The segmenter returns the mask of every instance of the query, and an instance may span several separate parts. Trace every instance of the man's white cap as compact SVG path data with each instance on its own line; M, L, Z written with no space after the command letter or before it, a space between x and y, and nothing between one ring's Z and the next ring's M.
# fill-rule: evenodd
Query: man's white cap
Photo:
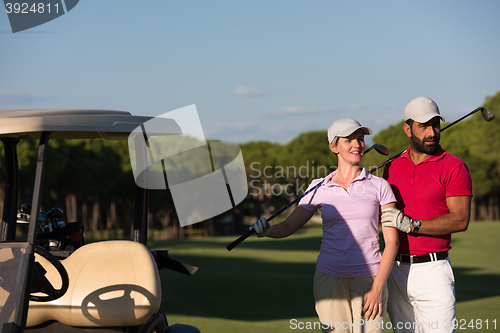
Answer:
M373 132L368 128L363 126L357 121L350 118L343 118L338 120L334 121L328 130L328 140L330 144L335 137L346 137L350 135L359 129L362 129L364 134L369 136Z
M431 99L427 97L419 97L414 99L406 106L405 111L405 121L411 119L419 123L425 123L434 117L439 116L444 123L445 119L440 114L439 109L436 103Z

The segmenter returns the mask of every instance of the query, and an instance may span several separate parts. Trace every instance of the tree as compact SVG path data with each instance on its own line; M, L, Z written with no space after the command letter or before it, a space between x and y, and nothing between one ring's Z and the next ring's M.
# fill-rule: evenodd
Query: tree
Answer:
M246 206L245 210L248 215L252 214L259 217L263 214L265 210L264 203L269 193L270 186L276 183L277 179L275 175L278 157L282 152L283 147L279 144L266 141L253 141L240 145L243 156L249 188L249 196L242 206ZM253 209L248 207L253 205Z

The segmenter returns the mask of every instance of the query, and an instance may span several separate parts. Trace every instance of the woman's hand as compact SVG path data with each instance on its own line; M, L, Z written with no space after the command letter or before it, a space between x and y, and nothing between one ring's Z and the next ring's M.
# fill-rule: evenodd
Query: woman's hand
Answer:
M383 287L377 287L373 286L364 296L363 303L363 309L361 315L366 315L366 320L375 319L377 315L380 316L382 315L382 297Z
M266 219L265 217L261 217L258 221L253 224L249 229L254 229L257 235L257 237L264 237L268 235L270 230L272 226Z

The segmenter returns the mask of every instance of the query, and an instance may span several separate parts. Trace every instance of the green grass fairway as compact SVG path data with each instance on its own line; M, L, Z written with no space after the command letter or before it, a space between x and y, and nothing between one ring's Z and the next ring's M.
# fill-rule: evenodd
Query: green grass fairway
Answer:
M280 240L249 238L230 252L224 247L237 237L223 237L155 242L147 243L152 249L169 249L171 258L200 267L199 271L191 277L167 270L161 272L164 285L164 307L170 324L181 323L197 326L203 333L239 332L322 332L318 329L307 329L307 324L312 325L317 321L312 290L312 281L320 243L321 231L320 226L304 227L293 236ZM479 222L471 224L467 232L453 235L450 257L455 271L457 303L457 318L461 328L457 332L468 330L493 331L496 319L496 331L500 330L500 261L500 223Z

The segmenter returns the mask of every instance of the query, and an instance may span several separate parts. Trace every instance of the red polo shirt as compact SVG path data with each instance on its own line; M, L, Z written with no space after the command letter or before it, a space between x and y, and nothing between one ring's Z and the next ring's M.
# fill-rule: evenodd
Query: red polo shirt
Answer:
M446 203L446 198L454 196L472 196L471 178L466 165L459 159L439 147L433 155L415 166L409 155L410 147L406 152L386 166L384 172L384 177L390 183L397 200L397 208L401 210L407 215L414 219L430 219L448 214L449 210ZM416 233L407 234L400 231L400 245L398 253L403 254L421 255L429 253L450 250L451 234L440 236L429 236Z

